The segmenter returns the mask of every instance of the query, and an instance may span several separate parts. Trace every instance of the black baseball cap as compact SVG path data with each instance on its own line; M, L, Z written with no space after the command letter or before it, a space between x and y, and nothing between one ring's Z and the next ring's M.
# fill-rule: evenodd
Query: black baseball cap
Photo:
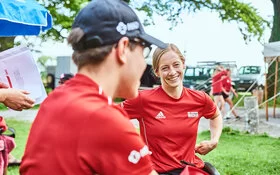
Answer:
M82 50L113 44L118 42L121 38L125 36L131 39L138 38L149 44L153 44L163 49L167 47L167 44L149 35L145 32L141 23L135 12L129 7L127 3L121 0L93 0L88 3L86 7L81 10L76 17L72 26L72 29L79 27L85 34L83 38L79 42L72 45L74 50Z

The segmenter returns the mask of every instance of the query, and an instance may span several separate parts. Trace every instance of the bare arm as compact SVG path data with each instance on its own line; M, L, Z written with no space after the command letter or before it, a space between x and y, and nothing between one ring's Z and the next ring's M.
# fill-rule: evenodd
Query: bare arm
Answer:
M233 87L231 87L231 90L236 97L237 99L238 95Z
M154 170L148 175L158 175L158 173Z
M2 102L6 106L14 110L16 110L20 111L23 109L28 109L32 107L33 107L34 101L27 96L28 92L24 90L20 90L11 88L5 88L0 89L0 102Z
M222 116L219 110L217 109L216 113L213 118L210 119L210 124L211 140L214 144L215 142L215 148L217 145L222 132L223 125Z
M209 141L206 140L202 142L195 146L195 152L199 153L200 154L204 155L208 153L217 147L218 142L221 135L223 126L222 121L222 117L218 108L215 114L210 120L210 126L211 140Z

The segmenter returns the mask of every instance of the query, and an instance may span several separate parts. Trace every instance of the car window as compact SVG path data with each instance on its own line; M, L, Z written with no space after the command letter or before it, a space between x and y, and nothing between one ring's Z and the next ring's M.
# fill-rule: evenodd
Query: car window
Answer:
M207 74L205 73L203 68L195 68L195 76L202 76Z
M245 67L244 70L243 74L251 74L251 67Z
M239 74L241 74L242 75L244 71L244 67L241 67L239 70Z
M256 67L258 66L254 67L251 67L251 74L259 74L260 72L260 67Z
M194 68L187 68L185 72L185 76L193 76L194 75L193 71L194 73Z

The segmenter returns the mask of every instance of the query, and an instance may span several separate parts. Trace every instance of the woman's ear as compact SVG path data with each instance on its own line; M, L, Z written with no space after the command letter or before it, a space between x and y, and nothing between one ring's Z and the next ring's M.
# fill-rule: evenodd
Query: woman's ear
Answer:
M116 53L117 59L119 62L123 64L127 62L127 51L129 50L127 50L129 46L129 39L126 37L122 37L118 42L116 49Z
M158 70L157 68L154 72L154 73L156 77L160 77L158 71Z

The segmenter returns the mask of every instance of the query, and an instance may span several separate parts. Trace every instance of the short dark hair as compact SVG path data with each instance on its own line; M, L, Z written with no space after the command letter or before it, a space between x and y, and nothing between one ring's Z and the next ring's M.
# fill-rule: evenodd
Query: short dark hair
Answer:
M85 65L90 64L96 64L103 61L106 56L110 53L112 49L115 44L111 45L108 45L95 48L91 48L86 50L78 51L80 50L74 50L72 57L73 60L76 65L77 65L78 69ZM79 28L76 28L72 30L68 37L68 43L72 45L72 46L78 43L79 43L80 39L85 35L83 31Z

